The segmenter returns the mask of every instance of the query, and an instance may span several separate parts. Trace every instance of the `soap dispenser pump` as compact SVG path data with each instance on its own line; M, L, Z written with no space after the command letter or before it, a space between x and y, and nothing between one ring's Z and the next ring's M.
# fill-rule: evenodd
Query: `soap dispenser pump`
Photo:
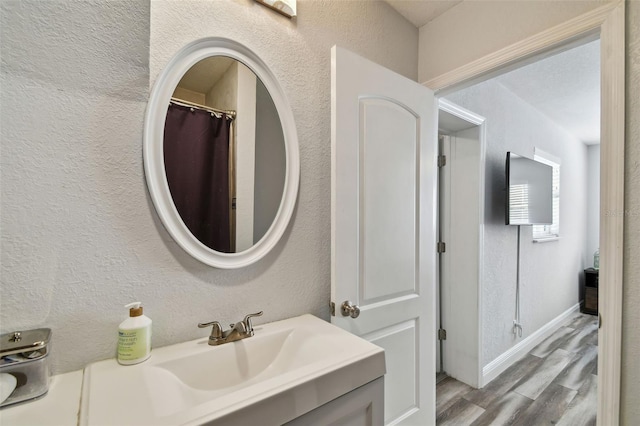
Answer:
M140 302L134 302L124 306L129 309L129 317L120 324L118 332L118 340L117 359L120 364L125 365L130 365L142 362L149 358L151 353L151 328L152 320L143 314L143 309Z

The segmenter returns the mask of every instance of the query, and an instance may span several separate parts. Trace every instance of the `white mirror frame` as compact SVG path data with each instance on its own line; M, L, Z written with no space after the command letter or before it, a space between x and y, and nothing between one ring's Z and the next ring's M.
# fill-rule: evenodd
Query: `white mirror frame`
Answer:
M149 191L157 212L166 229L173 238L185 251L198 260L208 265L225 269L241 268L256 262L266 255L277 243L287 227L295 205L299 182L300 165L297 132L291 107L281 87L272 72L258 56L245 46L232 40L217 37L197 40L183 47L169 62L156 81L152 90L146 112L143 145L143 156L145 173ZM283 194L279 209L270 227L262 238L250 248L238 253L224 253L215 251L203 244L192 235L181 218L172 199L166 177L163 150L163 140L166 117L170 99L181 78L196 63L210 56L225 56L238 60L252 70L265 86L271 96L279 115L283 131L286 157L286 168Z

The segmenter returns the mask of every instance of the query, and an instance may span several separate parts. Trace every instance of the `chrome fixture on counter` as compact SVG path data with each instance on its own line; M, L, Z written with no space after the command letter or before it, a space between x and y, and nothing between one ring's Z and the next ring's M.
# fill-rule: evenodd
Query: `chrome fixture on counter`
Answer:
M47 393L49 386L49 357L51 337L51 329L45 328L32 330L16 331L0 335L0 408L40 397Z
M205 323L199 323L197 327L202 328L212 326L212 331L207 344L215 346L243 339L254 335L253 327L251 322L251 318L263 315L263 310L257 313L248 315L241 321L234 324L230 324L230 330L223 331L220 323L216 321Z

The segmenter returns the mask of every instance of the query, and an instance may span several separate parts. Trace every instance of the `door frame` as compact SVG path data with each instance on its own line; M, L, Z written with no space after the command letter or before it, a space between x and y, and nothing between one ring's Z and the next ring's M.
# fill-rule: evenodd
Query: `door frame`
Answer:
M484 207L486 156L486 120L487 119L441 97L438 100L438 111L444 111L478 128L479 160L478 192L480 196L478 203L478 236L477 259L478 263L477 274L477 317L473 318L472 328L477 336L477 347L473 348L477 358L477 362L474 366L475 374L475 380L468 384L481 389L484 385L482 354L483 335L482 330L483 306L482 302L484 261L484 218L485 214ZM444 315L443 320L448 334L461 333L469 327L469 323L456 321L455 315ZM448 355L443 355L445 365L450 359L451 351L464 349L450 342ZM456 377L458 371L454 370L445 372ZM442 218L438 216L438 226L442 225ZM440 269L438 280L442 279ZM439 204L442 199L438 196Z
M440 96L459 89L528 60L537 59L543 54L550 54L567 48L572 42L599 34L601 42L601 111L600 242L600 278L607 284L600 289L599 297L600 329L598 335L599 352L598 359L598 406L597 425L619 424L620 414L621 343L623 276L624 174L625 119L625 2L620 0L614 3L608 3L591 11L434 78L422 83Z

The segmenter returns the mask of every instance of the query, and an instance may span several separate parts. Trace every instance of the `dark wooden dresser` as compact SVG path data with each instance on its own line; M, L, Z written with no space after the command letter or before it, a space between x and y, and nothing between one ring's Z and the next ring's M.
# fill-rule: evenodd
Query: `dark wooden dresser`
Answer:
M584 313L596 315L598 314L598 297L599 275L599 269L588 268L584 270L584 280L580 290L580 297L581 301L580 304L581 312Z

